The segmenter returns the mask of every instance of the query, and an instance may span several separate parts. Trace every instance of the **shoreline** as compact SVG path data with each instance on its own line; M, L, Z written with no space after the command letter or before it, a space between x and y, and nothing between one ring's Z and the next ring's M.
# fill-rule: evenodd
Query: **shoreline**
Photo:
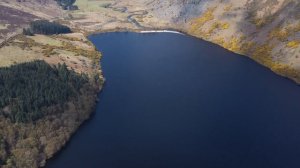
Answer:
M142 31L138 32L143 34L152 33L171 33L176 34L187 35L178 31L170 30L146 30L144 31L143 29Z
M268 69L277 75L278 75L286 79L290 80L296 84L296 85L300 85L300 79L291 75L278 72L273 69L269 66L262 63L258 60L249 54L245 54L235 51L233 51L213 41L211 41L193 34L189 33L186 31L182 29L178 28L179 29L167 27L160 27L154 28L156 27L151 28L149 27L147 28L141 29L123 28L119 28L103 30L98 30L90 32L87 32L86 37L97 34L107 33L120 32L124 32L143 33L145 34L150 33L170 33L179 34L187 36L201 40L208 42L223 48L229 51L239 55L242 56L244 56L255 62L260 65ZM272 63L276 63L276 61L272 61ZM174 27L176 27L175 24Z
M141 22L133 16L141 16L148 15L144 12L148 10L146 9L135 11L130 10L125 7L124 11L119 13L126 13L128 16L122 20L122 15L111 15L117 17L113 20L117 23L112 26L105 27L101 25L98 27L91 27L90 29L86 29L82 26L85 22L77 22L74 20L68 20L64 18L58 18L58 20L62 19L62 24L71 25L73 33L79 33L83 35L91 45L96 46L90 41L89 37L98 34L106 33L123 32L129 32L146 34L163 33L169 33L178 34L205 41L223 48L229 51L237 54L241 56L246 56L246 58L259 64L276 74L298 85L300 84L300 78L294 77L290 74L277 72L269 65L263 63L259 60L251 56L251 53L239 53L239 51L233 51L211 39L206 39L202 36L198 34L191 32L188 28L178 24L171 22L167 22L167 24L157 24L149 19L144 22ZM66 148L72 139L72 137L76 135L80 127L88 123L92 119L95 112L96 112L95 108L99 100L99 96L103 90L106 84L104 76L102 72L103 81L102 85L99 85L99 90L95 93L93 110L89 111L89 115L86 119L81 121L77 128L74 129L66 141L61 147L54 152L52 156L46 159L46 166L49 159L50 160L55 159L56 156ZM96 62L94 67L92 69L95 71L102 71L101 62L101 57L100 60ZM0 43L0 48L1 48L11 41L15 37L11 37ZM98 20L90 20L95 25L99 23ZM118 8L112 7L112 3L109 7L113 10ZM96 47L94 52L101 53ZM102 19L106 22L110 23L110 20ZM70 11L62 11L67 14ZM82 13L86 13L86 11L82 11ZM67 48L62 48L63 51ZM17 33L18 35L23 33ZM127 17L127 21L125 20Z
M298 85L300 84L300 81L295 79L290 76L282 74L279 73L275 71L270 67L261 63L257 60L249 55L242 54L228 49L223 46L212 41L207 40L196 35L191 34L186 31L179 28L176 29L176 25L172 25L173 27L174 28L166 27L156 27L158 28L153 27L137 28L121 28L105 29L101 29L93 31L86 31L82 29L75 30L74 33L82 33L93 46L96 46L90 41L89 36L91 36L97 34L107 33L120 32L130 32L146 34L157 33L170 33L183 35L199 39L200 40L206 41L213 44L214 45L218 45L218 46L230 51L231 52L238 54L242 56L245 56L251 60L265 67L281 77L285 78L294 82ZM46 166L48 160L55 159L55 157L60 154L59 153L63 151L70 142L77 132L80 127L85 124L90 120L92 119L93 115L96 111L92 110L89 117L81 122L81 124L74 131L64 145L53 154L53 156L46 160ZM105 79L103 76L104 80L104 84L100 86L100 88L95 97L95 106L96 108L97 101L96 101L101 93L105 86ZM102 70L101 65L101 58L94 70ZM4 41L2 45L0 45L0 48L5 45L8 41ZM99 54L102 51L98 51L95 47L95 52L96 50Z
M89 42L93 44L94 45L89 39L88 37L92 35L108 33L121 32L129 32L145 34L150 33L148 34L155 33L170 33L179 34L192 37L197 39L206 41L214 45L216 45L225 49L228 50L220 45L192 35L187 33L182 33L181 31L177 31L165 29L142 30L133 29L115 29L111 30L100 30L93 32L88 33L85 35ZM73 133L65 144L55 153L54 154L51 158L47 159L46 164L47 166L47 162L53 160L57 157L59 157L59 155L68 145L74 136L76 136L78 130L83 126L89 122L95 114L95 109L94 110L90 112L90 116L79 125L79 126ZM263 66L276 74L281 76L284 78L294 82L298 85L297 81L293 80L293 79L286 76L284 76L273 71L268 67L261 64L254 59L253 59L249 56L240 54L229 50L229 51L237 54L241 56L246 56L249 60L254 61L259 64ZM104 82L102 86L98 92L95 101L95 105L94 109L96 106L99 94L102 92L105 86L105 79ZM99 67L101 71L101 59L99 62Z

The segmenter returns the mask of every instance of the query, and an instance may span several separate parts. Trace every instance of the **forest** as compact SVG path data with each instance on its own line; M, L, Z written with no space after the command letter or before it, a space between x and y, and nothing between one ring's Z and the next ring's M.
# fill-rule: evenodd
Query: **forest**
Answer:
M80 94L79 90L84 84L88 82L88 76L84 74L76 74L73 70L69 70L65 64L60 64L56 66L51 66L43 61L36 61L32 62L20 64L7 68L0 68L0 114L14 122L22 123L27 122L32 122L44 116L46 112L42 109L52 105L62 105L72 97L76 97Z
M70 28L68 27L55 22L50 22L46 20L35 20L37 21L32 21L27 29L23 29L23 34L26 35L42 34L46 35L61 34L71 33L72 32Z

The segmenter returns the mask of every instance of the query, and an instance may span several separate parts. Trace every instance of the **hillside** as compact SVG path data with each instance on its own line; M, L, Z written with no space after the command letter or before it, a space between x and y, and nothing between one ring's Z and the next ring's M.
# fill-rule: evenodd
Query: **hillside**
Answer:
M82 34L78 33L73 33L64 35L54 35L50 36L40 35L30 36L18 35L6 42L4 46L0 48L0 90L2 94L0 106L0 145L1 149L0 158L0 163L1 167L39 167L44 165L46 160L52 157L59 149L63 147L70 137L83 122L88 119L94 108L97 94L102 85L103 80L98 62L101 56ZM30 65L36 61L43 61L41 65L36 68ZM59 73L60 65L64 65L70 72L66 71ZM71 77L75 75L78 74L76 78Z
M26 27L30 22L31 21L35 19L44 19L51 20L62 15L62 11L58 6L56 2L51 0L42 1L36 0L25 0L27 1L19 0L20 1L14 0L0 0L0 43L1 43L6 39L15 35L21 32L22 28L22 27Z
M176 1L170 4L159 2L153 2L148 5L153 9L159 8L153 12L158 16L169 16L163 18L168 20L180 29L190 34L218 44L232 51L249 56L260 63L270 68L275 72L289 77L298 82L300 78L299 73L300 69L299 54L299 46L300 42L299 35L300 29L299 14L300 2L296 0L267 0L263 1L255 0L222 0L198 1ZM161 12L171 13L174 15L167 15ZM171 11L178 11L172 13Z
M63 26L44 21L40 22L33 22L35 20L42 20L57 21L58 17L63 16L64 11L53 1L25 0L27 1L0 1L0 90L1 94L0 99L0 167L34 168L44 166L47 160L63 147L77 129L91 114L94 110L97 94L102 86L103 80L99 62L101 55L82 33L75 32L69 33L70 31ZM31 30L35 33L42 33L32 36L27 36L22 34L22 29L29 27L33 23L37 25ZM57 34L55 33L64 30L68 34Z
M136 31L144 29L175 29L200 38L210 41L230 50L237 53L248 56L260 63L268 67L277 73L290 78L299 83L300 76L299 45L300 47L299 34L300 29L299 14L300 2L296 0L266 0L262 1L256 0L177 0L171 1L149 0L112 0L108 1L100 0L91 1L85 0L77 0L76 3L80 9L75 11L70 11L65 15L64 20L77 29L87 32L97 32L123 30L127 30Z
M248 56L260 63L268 67L277 73L288 77L299 83L300 79L299 73L300 69L299 48L300 50L300 27L299 16L300 2L296 0L266 0L262 1L258 0L185 0L163 1L156 0L130 1L118 0L115 5L119 7L124 6L132 7L134 3L139 5L138 9L147 11L147 14L135 19L140 22L143 27L170 28L180 30L194 36L210 41L230 50L237 53ZM128 11L135 9L129 7Z

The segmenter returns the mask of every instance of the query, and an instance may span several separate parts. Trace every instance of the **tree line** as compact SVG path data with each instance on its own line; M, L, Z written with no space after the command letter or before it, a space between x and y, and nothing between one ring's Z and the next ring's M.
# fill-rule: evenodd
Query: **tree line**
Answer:
M42 109L54 105L62 105L73 97L74 99L78 96L83 85L89 81L88 76L84 74L78 74L72 70L69 70L65 64L60 64L56 66L51 66L43 61L36 61L32 62L20 64L5 68L0 68L0 114L8 118L13 122L32 122L44 116L46 112Z
M31 36L35 34L43 34L48 35L59 34L63 34L70 33L72 32L70 28L68 27L55 22L50 22L46 20L35 20L37 21L32 21L27 29L23 29L23 34L26 35L31 35Z

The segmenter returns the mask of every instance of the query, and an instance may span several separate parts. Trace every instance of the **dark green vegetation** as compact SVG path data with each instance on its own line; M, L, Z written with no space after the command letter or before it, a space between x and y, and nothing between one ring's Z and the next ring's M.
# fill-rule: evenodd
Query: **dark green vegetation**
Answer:
M23 34L29 36L34 36L34 34L30 31L32 30L23 28Z
M68 70L65 64L52 67L43 61L37 61L33 62L16 65L9 68L0 68L0 108L1 114L8 118L10 118L12 122L24 122L35 121L45 115L43 108L53 105L59 104L61 106L72 97L77 97L79 93L78 92L83 85L89 81L87 75L81 74L77 74L72 70Z
M72 5L74 4L76 0L56 0L59 5L65 10L73 10L77 8L77 6Z
M37 21L33 21L30 23L30 27L26 29L23 29L23 34L26 35L42 34L46 35L61 34L71 33L72 32L70 28L68 27L55 22L50 22L46 20L35 20Z
M3 163L3 160L1 158L6 158L7 157L6 148L5 150L6 146L5 142L2 136L0 135L0 165L4 164Z
M43 167L47 159L51 158L55 153L61 149L80 125L87 119L94 110L97 94L102 84L102 79L96 78L97 70L88 75L76 73L72 70L67 69L66 64L50 65L42 61L35 61L27 63L15 65L8 68L0 68L0 99L1 103L0 108L0 168L34 168Z

